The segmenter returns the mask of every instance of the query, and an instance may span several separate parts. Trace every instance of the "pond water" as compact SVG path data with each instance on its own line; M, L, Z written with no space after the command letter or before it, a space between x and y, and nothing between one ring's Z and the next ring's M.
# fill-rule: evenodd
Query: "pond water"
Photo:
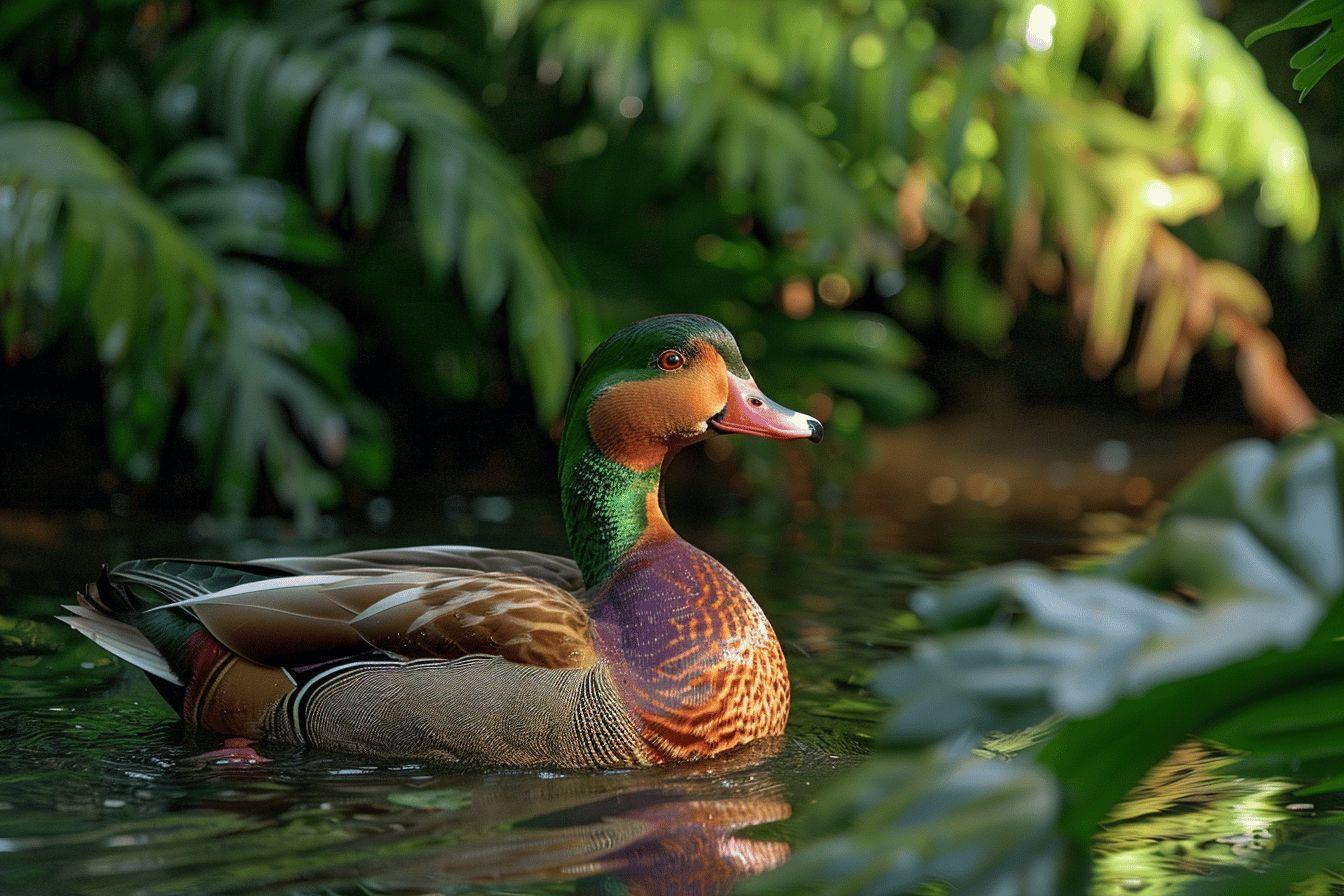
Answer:
M915 585L979 563L1070 554L1078 542L1057 532L962 525L928 536L934 553L910 554L883 548L861 521L824 520L774 529L745 518L717 522L711 532L687 533L737 572L768 611L785 645L796 696L785 739L720 760L672 768L596 773L485 770L374 761L261 744L261 763L241 764L213 754L223 741L184 729L140 674L45 619L107 558L180 553L242 557L299 551L255 538L210 543L208 527L118 525L32 518L8 521L0 546L3 592L0 647L0 885L2 893L135 894L673 893L714 895L786 860L799 835L794 819L830 781L861 760L880 705L865 693L864 680L873 663L903 648L916 632L902 601ZM1194 873L1262 852L1293 829L1290 784L1230 776L1224 756L1192 744L1141 791L1097 844L1096 893L1167 892ZM554 512L515 501L494 505L466 502L443 518L304 546L314 552L437 541L561 549Z

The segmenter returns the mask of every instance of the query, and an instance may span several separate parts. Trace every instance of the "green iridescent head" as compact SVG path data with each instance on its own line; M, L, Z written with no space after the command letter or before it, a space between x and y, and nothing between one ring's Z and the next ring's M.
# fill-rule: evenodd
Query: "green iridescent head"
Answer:
M590 586L609 575L615 564L645 532L656 509L660 467L674 452L715 432L742 433L782 440L807 438L819 442L822 430L819 421L770 401L755 384L731 333L721 323L699 315L681 314L655 317L628 326L604 341L584 363L571 390L561 451L562 502L571 546Z
M564 453L591 442L609 459L638 471L660 463L668 453L715 432L743 432L774 439L820 438L820 422L772 402L756 386L732 334L722 323L701 315L677 314L653 317L625 327L598 346L579 370L568 402Z

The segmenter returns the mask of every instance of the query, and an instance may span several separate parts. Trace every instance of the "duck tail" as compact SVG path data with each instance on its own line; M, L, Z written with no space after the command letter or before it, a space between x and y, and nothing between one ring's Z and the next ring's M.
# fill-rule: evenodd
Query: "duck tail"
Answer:
M84 590L77 593L77 598L79 605L97 613L114 618L132 611L144 609L139 600L130 592L114 584L111 580L108 564L104 563L101 567L97 581L87 584Z
M133 588L115 581L108 567L104 564L96 581L77 594L77 603L63 607L70 613L58 618L102 648L145 671L158 691L173 708L181 713L184 700L184 683L191 678L190 638L204 627L187 613L171 609L161 612L148 612L164 603L145 599Z
M81 602L62 606L70 614L56 617L107 651L129 662L153 676L171 684L180 686L182 682L167 660L145 635L131 625L117 620L89 608Z

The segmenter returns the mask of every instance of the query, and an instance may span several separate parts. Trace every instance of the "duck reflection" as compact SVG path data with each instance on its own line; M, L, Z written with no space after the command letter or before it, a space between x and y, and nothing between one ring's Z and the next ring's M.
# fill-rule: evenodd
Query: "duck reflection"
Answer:
M436 854L422 853L434 865L407 879L396 880L394 888L538 881L577 881L579 893L605 893L616 882L628 894L678 894L682 896L711 896L729 893L739 880L781 865L789 855L788 843L751 835L751 827L788 820L792 813L786 790L762 763L778 748L767 744L761 748L686 768L558 777L512 774L491 776L472 789L471 836Z
M686 765L615 772L472 771L421 767L346 767L338 756L321 759L313 754L276 755L268 765L224 765L201 772L214 778L207 799L185 795L174 808L229 819L252 832L212 869L213 857L179 837L160 842L151 835L140 854L191 874L207 893L220 878L246 866L255 892L303 884L330 893L394 894L456 891L516 892L516 885L568 882L580 893L671 894L701 896L729 893L740 880L783 864L790 851L777 829L752 829L787 821L792 813L789 790L814 783L837 769L838 758L793 740L787 747L779 739L761 742L731 755ZM282 848L286 852L285 867L268 876L255 863ZM291 850L300 837L307 848Z

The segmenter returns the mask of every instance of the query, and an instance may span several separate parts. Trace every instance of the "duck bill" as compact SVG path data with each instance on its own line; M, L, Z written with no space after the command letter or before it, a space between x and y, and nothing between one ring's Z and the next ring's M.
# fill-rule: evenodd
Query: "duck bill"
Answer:
M751 379L745 379L729 373L728 378L728 397L724 408L707 422L711 428L724 433L738 433L778 440L808 439L813 442L820 442L823 434L822 424L814 418L780 405L767 397Z

